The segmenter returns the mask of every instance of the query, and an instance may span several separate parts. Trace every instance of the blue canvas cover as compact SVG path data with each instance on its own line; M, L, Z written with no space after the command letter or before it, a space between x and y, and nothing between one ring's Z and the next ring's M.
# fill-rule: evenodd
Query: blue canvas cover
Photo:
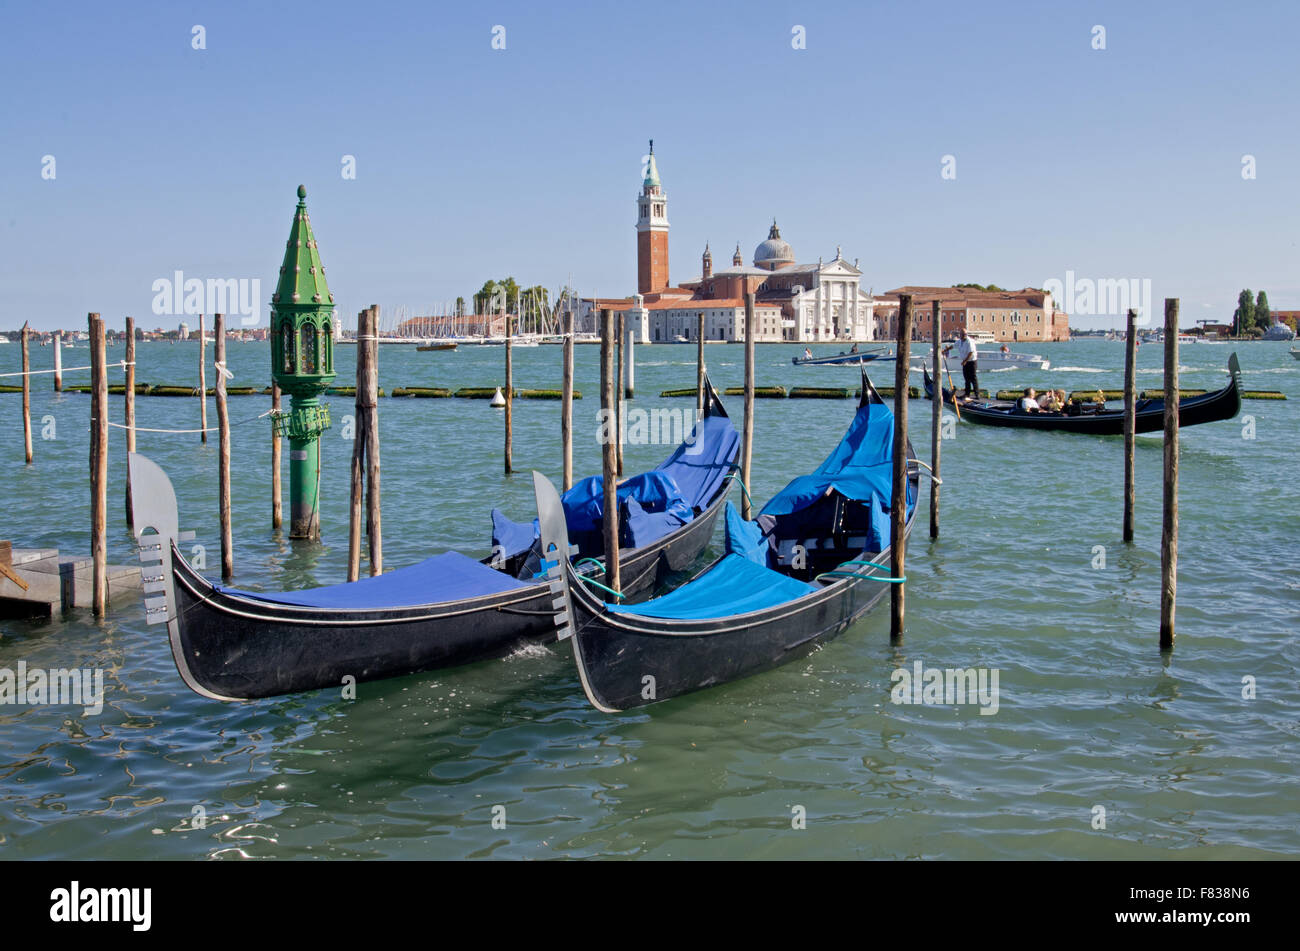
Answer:
M469 598L527 587L525 583L455 551L449 551L397 570L353 582L289 592L254 592L213 584L217 591L271 603L331 609L360 611L415 606Z
M702 509L716 495L737 457L741 437L727 416L708 416L698 420L693 432L695 438L692 443L680 445L658 469L670 475L680 489L684 498L694 507Z
M770 567L770 549L760 525L745 520L732 502L727 501L724 511L724 554L735 554L764 567Z
M778 516L791 514L809 507L832 490L852 500L866 502L874 495L883 500L892 499L892 443L894 432L894 415L887 405L871 402L861 408L838 446L814 472L796 478L766 504L760 514ZM909 512L916 501L909 481L907 495Z
M618 491L623 533L633 547L647 546L693 518L695 509L705 509L721 487L737 456L740 437L730 419L722 414L698 420L691 443L680 444L658 469L635 476L621 484ZM600 534L603 505L603 477L593 476L579 481L562 496L571 542L586 554L599 554L603 547ZM514 522L497 510L493 510L493 544L510 557L528 549L538 534L536 519L529 523ZM641 511L629 510L627 500L635 499Z
M797 580L751 561L737 554L728 554L718 561L707 573L659 598L632 605L606 605L607 610L614 613L668 619L691 620L731 617L780 605L821 589L814 585Z

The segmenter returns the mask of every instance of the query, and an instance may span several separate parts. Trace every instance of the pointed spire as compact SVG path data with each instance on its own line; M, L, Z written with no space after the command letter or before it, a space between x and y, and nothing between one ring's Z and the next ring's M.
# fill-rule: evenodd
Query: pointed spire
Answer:
M771 226L768 237L770 239L780 239L780 234L775 217L774 217L772 226Z
M300 184L297 190L298 200L275 292L271 301L281 305L295 304L308 306L315 305L332 308L334 300L328 289L323 266L305 205L306 188Z
M738 240L732 261L733 266L743 266L743 257L741 253L740 244Z
M661 183L653 150L653 141L651 138L646 175L643 184L645 188L660 187Z

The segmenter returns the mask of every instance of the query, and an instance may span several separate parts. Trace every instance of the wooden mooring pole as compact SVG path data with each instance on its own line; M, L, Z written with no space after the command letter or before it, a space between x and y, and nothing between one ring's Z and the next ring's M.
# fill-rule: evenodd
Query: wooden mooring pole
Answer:
M615 320L611 309L601 309L601 404L605 423L602 450L603 502L603 526L605 571L604 584L616 592L621 590L619 568L619 511L617 497L616 423L614 416L617 411L614 370Z
M616 399L616 464L617 474L621 477L624 472L624 433L625 413L624 368L625 316L623 312L618 312L616 319L616 342L617 368L615 389Z
M199 380L198 393L200 401L200 437L201 443L206 444L207 440L207 422L205 350L206 346L204 322L204 315L200 314L198 324L199 346Z
M272 529L277 530L282 529L282 476L281 472L282 448L282 439L277 423L273 422L272 431L271 473L272 515ZM272 418L278 416L281 410L281 391L278 383L272 382Z
M29 341L30 334L28 323L25 321L20 333L22 377L22 409L24 436L25 463L29 465L33 462L33 447L31 421L30 394L30 378Z
M932 400L932 423L931 446L932 451L930 489L930 538L935 539L939 538L940 464L940 445L943 401L941 397L942 385L941 369L943 357L941 351L941 301L935 300L932 304L933 378L935 387L939 391Z
M630 329L625 329L623 339L625 344L626 378L623 394L626 399L635 398L635 360L636 334ZM640 325L640 319L637 324Z
M1163 514L1161 557L1161 576L1160 648L1171 649L1175 639L1175 613L1179 522L1178 515L1179 421L1178 331L1179 321L1179 299L1167 298L1165 302L1164 389L1164 437Z
M573 486L573 448L572 425L573 402L574 350L574 317L571 305L566 311L564 317L562 405L561 429L563 464L563 490L567 492Z
M226 345L224 316L218 312L214 317L214 360L216 403L219 445L219 512L221 539L221 559L223 580L229 582L233 576L233 547L231 522L230 475L230 438L226 382Z
M94 615L102 617L106 612L108 597L106 552L106 497L108 470L107 448L108 438L108 393L105 350L105 334L103 322L98 313L90 313L88 317L92 383L90 452L92 592L92 607Z
M125 320L126 326L124 406L124 418L126 441L126 448L128 455L136 451L135 406L135 323L133 318L128 316ZM130 467L128 463L125 479L125 508L127 524L134 536L132 488L130 476Z
M895 367L894 430L892 453L891 542L891 577L902 579L905 575L905 530L907 515L907 469L908 373L913 314L912 295L903 293L900 297L899 320ZM901 640L904 629L904 583L891 583L891 641Z
M363 396L365 385L366 348L373 344L374 330L370 325L371 312L367 309L358 313L358 320L356 354L356 390L353 429L354 435L350 473L349 550L347 581L358 581L361 543L361 525L366 446L365 419L363 408Z
M749 492L752 467L753 419L755 404L755 337L756 333L755 294L750 292L745 294L744 357L744 413L742 429L741 473L743 485L742 500L742 515L745 520L753 520L752 503Z
M1124 390L1124 478L1123 501L1123 527L1122 538L1125 543L1131 543L1134 539L1135 471L1135 429L1136 397L1135 366L1137 345L1135 325L1137 316L1132 308L1127 313L1127 320Z
M504 410L504 472L507 476L513 472L512 457L512 413L513 399L512 336L512 317L508 313L504 315L505 325L505 387L504 397L505 401Z
M61 336L61 331L55 331L53 335L54 384L54 388L56 392L61 392L63 388L62 381Z
M697 318L697 419L702 418L704 405L704 381L705 373L704 350L704 338L705 320L703 312L698 312Z
M375 576L382 574L381 484L380 448L377 412L378 378L377 362L378 342L373 338L367 351L365 391L366 407L366 476L367 486L366 505L370 568L370 575ZM379 305L370 305L370 337L376 338L379 324Z

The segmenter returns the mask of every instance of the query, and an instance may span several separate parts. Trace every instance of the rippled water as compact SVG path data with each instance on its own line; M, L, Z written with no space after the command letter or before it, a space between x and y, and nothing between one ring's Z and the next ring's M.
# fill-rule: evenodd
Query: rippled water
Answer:
M361 685L355 702L327 692L229 705L192 695L177 676L163 630L145 628L137 599L119 600L103 623L78 610L64 621L0 621L0 666L103 668L107 705L97 717L71 707L0 706L0 857L766 857L1249 857L1297 854L1300 562L1293 489L1300 369L1283 343L1239 346L1247 388L1283 389L1291 402L1245 402L1257 438L1243 439L1244 420L1193 427L1183 433L1178 643L1170 656L1158 650L1161 437L1138 437L1137 544L1120 543L1122 440L958 426L943 448L942 538L933 544L920 528L908 550L907 637L890 646L887 609L877 611L828 646L771 673L621 716L600 715L586 703L566 644L476 666ZM385 561L392 568L447 547L485 554L492 504L522 519L533 513L528 468L559 476L558 403L516 401L515 477L501 476L501 418L482 401L381 400ZM324 439L323 544L297 547L269 532L267 397L233 397L235 581L244 586L281 588L342 581L346 562L348 445L339 432L352 400L331 398L335 427ZM0 471L6 487L0 538L84 554L88 546L87 395L52 393L49 376L35 382L36 463L23 466L18 395L0 394ZM853 401L760 400L756 411L754 495L762 500L822 459L853 415ZM216 447L191 436L141 434L139 447L165 467L176 485L182 520L217 562ZM928 668L983 667L999 671L999 709L890 703L891 672L919 661ZM383 348L381 386L498 383L501 348L442 353ZM1123 344L1097 341L1039 347L1061 371L985 373L984 385L1120 386ZM638 407L684 405L657 392L694 383L694 347L655 346L637 350ZM577 472L596 472L597 348L578 347ZM856 369L791 367L798 346L760 346L758 384L854 384ZM194 383L196 344L141 346L139 381ZM134 557L121 502L125 443L112 433L109 554L116 564ZM1184 386L1219 387L1230 346L1184 346ZM197 427L196 399L139 399L140 427ZM557 386L559 347L516 350L517 386ZM266 382L269 356L264 344L231 344L232 385ZM718 386L742 383L742 349L717 345L705 351ZM928 458L930 403L912 402L911 435ZM1160 347L1140 349L1140 385L1159 385ZM665 446L628 446L629 472L657 464ZM18 346L2 346L0 373L18 368ZM352 352L339 350L339 382L353 380ZM64 353L67 366L87 363L85 348ZM1257 698L1243 699L1243 677L1255 678ZM33 349L35 368L49 366L50 350ZM506 828L493 828L494 806L505 806ZM891 364L876 371L877 383L893 383ZM52 416L56 439L39 437ZM725 401L739 423L740 399Z

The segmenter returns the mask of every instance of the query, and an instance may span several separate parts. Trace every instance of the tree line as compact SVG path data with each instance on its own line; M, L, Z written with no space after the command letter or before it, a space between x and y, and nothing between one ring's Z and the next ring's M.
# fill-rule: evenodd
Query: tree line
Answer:
M1239 295L1237 307L1234 311L1232 325L1234 334L1240 336L1256 335L1256 329L1261 334L1271 326L1270 308L1266 292L1262 290L1255 296L1250 289L1243 289Z

